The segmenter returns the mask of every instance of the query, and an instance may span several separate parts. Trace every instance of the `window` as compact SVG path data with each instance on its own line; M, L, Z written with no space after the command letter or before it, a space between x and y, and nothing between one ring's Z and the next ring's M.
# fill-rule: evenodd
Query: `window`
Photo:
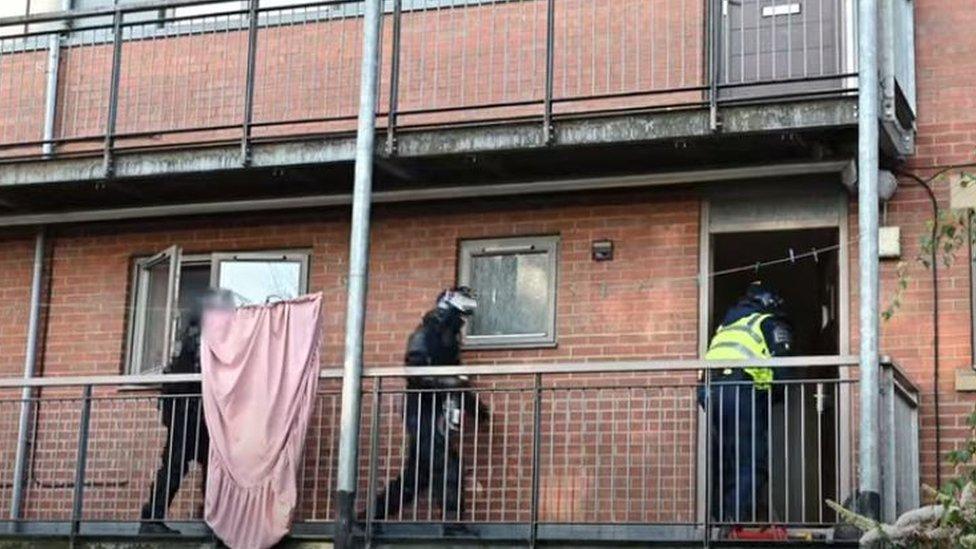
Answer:
M178 351L179 335L188 320L188 313L200 297L213 286L233 291L237 305L257 304L294 298L307 292L308 252L269 252L223 253L183 255L177 245L150 257L138 260L134 266L133 305L130 321L130 332L127 371L133 374L159 373Z
M555 316L559 238L554 236L462 241L460 247L459 270L459 283L470 287L477 293L479 308L466 325L465 344L466 348L501 348L551 346L556 344Z

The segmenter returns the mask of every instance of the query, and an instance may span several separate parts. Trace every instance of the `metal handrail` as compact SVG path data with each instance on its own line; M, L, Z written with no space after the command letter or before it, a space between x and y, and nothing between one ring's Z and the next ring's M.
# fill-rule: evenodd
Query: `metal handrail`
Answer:
M585 373L668 372L682 371L691 372L749 367L760 364L764 367L780 368L827 367L851 367L857 365L858 357L847 355L830 356L783 357L759 361L682 359L668 360L583 362L567 362L479 365L447 367L416 367L394 366L365 368L363 375L369 378L413 377L420 376L435 377L485 375L523 375ZM132 386L195 382L201 382L201 374L150 374L146 375L104 375L21 378L0 378L0 388L41 387L65 387L89 385L121 385ZM341 379L343 369L332 367L320 370L320 379Z

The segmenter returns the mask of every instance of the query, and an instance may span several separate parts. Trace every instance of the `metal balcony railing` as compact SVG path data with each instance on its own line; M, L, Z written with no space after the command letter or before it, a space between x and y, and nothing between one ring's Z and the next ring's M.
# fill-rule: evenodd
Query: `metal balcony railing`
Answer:
M790 3L741 0L386 0L382 39L380 123L390 152L396 152L398 133L414 129L470 124L536 122L548 140L559 118L637 111L709 108L717 125L719 108L726 104L845 95L856 91L856 56L853 50L853 0L800 0ZM0 161L43 156L102 155L110 173L115 151L239 143L241 165L247 165L253 143L354 132L360 69L362 0L328 0L264 7L256 0L238 3L182 0L0 20Z
M774 360L778 378L767 391L740 381L721 381L723 366L701 361L475 366L423 369L384 368L367 370L364 388L358 511L368 537L438 536L446 523L466 534L510 540L627 540L708 540L720 527L735 524L778 525L826 536L838 517L824 504L825 499L846 500L856 489L857 392L855 357L805 357ZM197 376L0 379L0 528L11 519L19 414L29 414L28 448L20 515L7 523L12 531L84 536L136 534L145 507L183 531L200 531L206 434L198 394L159 393L160 383L193 381ZM339 371L328 370L323 372L302 461L296 530L317 531L328 537L335 514L334 489L338 439ZM883 437L897 443L884 445L885 506L895 512L918 504L918 395L902 373L890 364L883 367ZM472 380L466 391L408 389L404 381L409 376L463 374ZM441 422L447 401L473 412L451 429ZM25 402L18 394L22 386L33 387L34 395ZM742 471L748 471L758 482L743 487ZM175 496L169 508L156 497L171 493Z

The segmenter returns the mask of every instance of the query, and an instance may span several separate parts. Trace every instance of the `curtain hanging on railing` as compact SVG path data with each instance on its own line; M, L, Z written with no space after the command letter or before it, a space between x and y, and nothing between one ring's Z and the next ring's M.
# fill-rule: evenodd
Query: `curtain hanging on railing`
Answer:
M271 547L289 532L297 501L297 476L310 415L318 383L321 293L270 305L244 307L233 311L212 311L205 317L201 350L204 412L211 438L204 518L216 535L233 549Z

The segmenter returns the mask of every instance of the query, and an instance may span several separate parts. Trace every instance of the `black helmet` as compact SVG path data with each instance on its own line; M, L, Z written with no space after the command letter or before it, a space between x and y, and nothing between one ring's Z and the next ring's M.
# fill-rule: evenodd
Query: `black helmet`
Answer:
M470 287L463 286L447 289L440 293L436 301L437 307L443 309L454 309L466 316L473 314L477 306L477 302L474 292Z
M774 290L768 287L761 281L753 281L747 289L744 300L754 305L761 310L768 311L776 311L782 308L784 301Z

